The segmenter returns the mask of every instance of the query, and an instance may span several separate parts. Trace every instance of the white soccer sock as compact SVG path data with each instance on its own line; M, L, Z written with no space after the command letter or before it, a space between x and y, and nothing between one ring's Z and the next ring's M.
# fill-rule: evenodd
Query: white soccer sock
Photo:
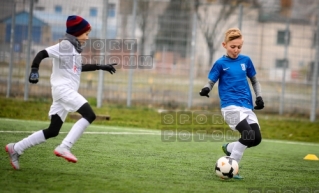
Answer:
M237 142L238 142L237 140L236 142L232 142L227 145L227 150L230 154L232 152L233 148L236 143Z
M83 133L84 131L90 124L85 118L82 118L76 122L71 129L68 134L64 139L62 142L61 147L72 148L73 144L78 140Z
M238 163L239 163L242 157L244 152L247 147L247 146L244 145L238 141L237 142L233 142L235 143L232 151L230 157L234 158Z
M46 141L42 130L35 132L22 140L14 144L14 150L18 152L19 155L23 154L24 150L33 146L37 145Z

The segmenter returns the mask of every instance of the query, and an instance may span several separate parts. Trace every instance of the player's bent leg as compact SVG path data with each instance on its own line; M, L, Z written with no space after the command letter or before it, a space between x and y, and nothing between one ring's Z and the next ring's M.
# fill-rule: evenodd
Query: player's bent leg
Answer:
M20 168L19 163L19 159L20 155L14 150L14 145L16 144L12 143L10 143L6 145L5 148L6 152L8 153L10 160L10 162L12 166L15 170L19 170Z
M72 154L70 150L72 147L81 136L86 128L95 120L96 116L89 104L86 102L76 111L81 114L82 118L77 121L72 127L70 131L59 146L54 150L55 155L65 158L68 161L75 163L77 162L77 158Z
M91 124L96 118L96 116L93 110L89 104L87 103L84 104L76 111L81 114L83 118L84 118Z
M63 122L60 117L60 116L56 114L51 116L51 121L50 125L47 129L43 130L44 135L46 139L53 138L51 137L55 137L58 135L61 128L63 124ZM76 163L77 162L77 158L71 153L69 149L58 146L58 147L55 148L54 153L56 156L61 157L65 159L70 162Z
M226 156L230 156L231 154L231 153L227 151L227 146L230 144L228 143L222 145L222 150L225 154ZM238 174L240 173L238 173L234 176L232 177L235 179L243 179L243 177ZM241 168L240 165L239 168Z
M11 143L6 146L6 151L7 151L11 161L11 163L14 169L19 169L19 156L22 155L25 150L29 148L42 143L46 141L44 134L42 130L40 130L35 132L23 139L15 143Z
M247 147L248 146L243 145L240 141L236 141L234 147L230 155L230 157L234 158L238 163L239 164L244 152ZM232 178L237 179L243 179L243 177L238 173ZM240 165L239 168L241 168Z
M243 119L236 127L236 129L240 132L241 136L241 139L240 137L239 142L248 147L254 142L255 138L255 131L251 128L246 119Z
M77 162L77 158L72 154L70 150L72 147L83 133L86 128L89 124L89 123L86 119L82 118L76 122L72 127L68 134L67 135L63 140L61 144L55 148L54 153L57 156L62 157L68 161L71 162L75 163Z
M250 139L254 139L253 140L251 143L247 143L249 144L248 148L251 147L256 146L260 143L262 139L260 129L258 124L256 123L252 123L254 124L250 124L251 129L255 132L251 132L251 134L248 133L249 135L246 135L246 138ZM239 173L237 174L232 178L237 179L239 180L244 179Z
M254 140L250 145L249 147L253 147L259 145L261 143L262 139L262 138L259 126L257 123L252 123L254 124L250 124L250 126L254 132Z
M230 156L232 157L239 163L241 159L246 148L252 144L254 140L254 132L248 123L246 119L244 119L236 125L236 129L240 132L241 136L241 138L235 144L232 151ZM237 179L243 179L243 177L238 173L232 178Z
M56 137L58 135L61 128L63 124L63 122L60 117L60 116L56 114L51 116L51 120L50 124L48 128L43 130L43 132L45 139L50 139L48 138Z

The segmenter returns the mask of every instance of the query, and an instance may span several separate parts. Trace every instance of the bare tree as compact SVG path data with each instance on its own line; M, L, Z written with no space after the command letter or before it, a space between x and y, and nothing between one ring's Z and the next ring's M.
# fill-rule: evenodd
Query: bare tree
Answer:
M129 0L120 0L119 3L119 12L121 15L121 34L122 38L126 38L128 36L127 31L127 26L128 18L132 13L133 1Z
M187 53L187 44L190 42L188 41L191 37L191 20L192 18L190 13L193 7L191 1L179 0L171 0L165 10L158 18L158 22L159 28L158 32L156 36L156 44L157 50L162 50L162 48L167 46L167 51L178 53L183 57L185 57Z
M147 39L152 31L155 27L156 23L154 22L156 15L156 9L162 8L161 4L163 4L162 2L158 2L150 0L137 0L136 22L137 26L141 31L142 34L140 38L139 47L139 53L144 55L145 51L145 46ZM126 37L128 35L127 32L127 27L128 17L133 14L132 13L132 9L134 1L132 0L120 0L121 27L122 31L121 30L122 37Z
M253 5L257 5L257 1L255 0L220 0L219 2L221 6L221 8L218 12L213 14L216 16L216 20L212 23L208 22L211 21L209 10L209 6L207 6L207 2L209 2L209 0L195 0L195 4L194 5L196 14L199 21L201 30L207 43L207 44L209 51L209 61L208 65L211 65L213 61L215 52L220 44L217 44L215 40L218 32L218 29L222 28L226 22L233 13L238 8L241 3L248 3Z
M148 32L154 28L155 27L154 19L154 10L156 7L156 6L153 1L147 0L139 0L138 2L137 21L138 26L142 33L139 44L139 52L140 54L144 54L146 40L148 36Z

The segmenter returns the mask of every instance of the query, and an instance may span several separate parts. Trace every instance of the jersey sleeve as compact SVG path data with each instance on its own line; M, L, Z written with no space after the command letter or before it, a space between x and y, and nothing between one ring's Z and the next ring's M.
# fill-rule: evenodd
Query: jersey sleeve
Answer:
M68 41L64 40L59 43L49 47L45 49L48 53L50 58L54 58L58 59L61 57L59 56L64 56L73 55L73 45Z
M44 58L48 58L49 56L46 50L41 50L43 51L38 52L34 59L32 63L32 66L30 67L34 68L39 69L40 64L41 62Z
M59 48L59 44L55 44L55 45L48 47L45 49L47 52L50 58L56 58L58 59L60 55Z
M218 80L220 76L222 67L220 63L216 62L215 62L213 66L208 75L208 79L216 83Z
M252 62L250 58L248 58L247 67L247 69L246 73L247 71L247 76L250 78L256 75L256 71Z

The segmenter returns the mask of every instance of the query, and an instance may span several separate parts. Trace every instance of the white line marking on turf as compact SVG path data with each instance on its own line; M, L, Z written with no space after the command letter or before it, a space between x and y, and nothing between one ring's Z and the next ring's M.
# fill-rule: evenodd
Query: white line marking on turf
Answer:
M134 131L145 132L152 133L156 133L159 131L153 131L149 129L135 128L128 128L117 126L111 126L105 125L107 126L97 125L90 125L89 128L93 128L106 129L112 129L123 130L127 130L132 132ZM49 124L49 121L45 121L27 120L12 119L4 118L0 118L0 122L2 120L6 121L15 122L21 122L36 123L45 124ZM64 125L72 125L75 123L64 123Z
M90 128L109 129L114 129L121 130L118 132L111 132L113 131L106 132L108 131L102 132L104 131L98 132L100 131L94 132L92 132L88 131L83 133L86 134L93 134L116 135L161 135L161 131L158 131L143 129L130 128L111 126L104 126L90 125ZM297 145L314 146L319 146L319 144L317 143L310 143L304 142L290 141L276 140L266 139L261 140L264 142L276 143L287 144ZM45 121L22 120L14 119L0 118L0 122L1 120L8 121L23 122L44 123L49 123ZM33 133L37 131L1 131L0 129L0 133ZM130 132L119 132L121 131L132 131ZM65 134L69 132L59 132ZM72 123L65 123L68 124L74 124Z
M95 135L150 135L159 136L162 134L159 132L121 132L101 132L98 131L94 132L84 132L84 134ZM290 141L283 141L277 140L263 139L263 142L277 143L286 144L298 145L311 146L319 146L319 144L313 143L300 142ZM30 134L35 132L37 131L1 131L0 129L0 133L26 133ZM69 132L59 132L62 134L66 134Z
M313 143L302 142L292 141L283 141L277 140L263 139L262 142L266 142L277 143L282 143L286 144L301 145L315 146L319 146L319 144Z
M84 132L84 134L94 134L92 135L96 134L113 135L161 135L158 133L152 133L148 132L144 133L138 132ZM0 133L33 133L37 131L1 131L0 129ZM58 132L61 134L66 134L69 132Z

